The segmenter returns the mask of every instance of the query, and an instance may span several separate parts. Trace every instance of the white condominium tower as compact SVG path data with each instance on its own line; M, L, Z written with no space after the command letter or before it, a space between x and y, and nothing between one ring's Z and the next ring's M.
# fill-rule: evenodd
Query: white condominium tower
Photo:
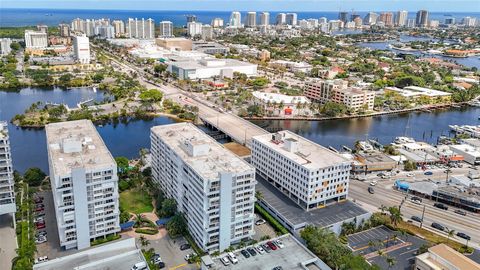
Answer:
M248 11L247 16L245 24L246 27L256 27L256 16L257 16L256 12L249 12Z
M173 23L170 21L164 21L160 22L160 29L159 36L162 37L173 37Z
M41 31L25 30L25 45L27 49L42 49L47 48L48 44L47 33Z
M284 13L278 13L276 17L276 25L285 25L286 23L286 14Z
M297 13L287 13L286 16L286 24L294 26L297 25Z
M79 63L84 64L89 64L90 62L90 51L89 38L84 34L80 36L74 36L73 41L73 46L74 50L75 58Z
M115 36L118 37L120 37L124 35L125 33L125 23L121 20L114 20L112 21L112 25L114 28Z
M261 12L260 15L259 25L262 26L268 26L270 23L270 13L268 12Z
M55 123L46 125L46 133L50 178L56 215L60 245L66 249L76 248L81 249L90 247L90 240L120 231L119 223L118 180L116 163L91 121L87 120L74 121Z
M147 19L146 21L143 17L141 20L130 18L129 18L126 25L126 30L128 38L149 39L154 39L155 37L155 29L154 20L152 19Z
M229 24L230 27L234 27L238 28L241 27L241 16L240 12L235 11L231 13Z
M13 170L10 147L9 136L7 126L8 128L8 123L0 120L0 215L11 213L15 213L16 209L14 187L14 183Z
M253 223L254 219L255 169L242 159L232 153L192 124L188 123L181 123L152 127L151 132L152 173L154 179L165 192L167 196L176 200L179 210L185 214L189 230L198 245L204 250L209 252L222 251L243 239L249 239L254 233Z
M257 174L261 176L301 207L306 210L314 209L319 207L323 207L334 202L345 200L347 198L351 163L348 159L321 146L289 131L282 131L277 133L254 136L252 146L252 156L251 161L256 169Z
M404 10L397 12L395 18L395 25L401 27L406 26L407 24L408 15L408 11Z

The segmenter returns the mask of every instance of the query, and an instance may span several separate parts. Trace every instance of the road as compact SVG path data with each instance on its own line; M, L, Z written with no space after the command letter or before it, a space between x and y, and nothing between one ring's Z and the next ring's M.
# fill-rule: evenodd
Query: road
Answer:
M241 144L248 146L250 146L251 142L253 136L267 134L268 132L254 124L235 115L234 114L217 109L215 105L192 93L184 91L170 84L162 85L156 84L149 81L144 78L144 71L132 65L121 62L116 59L108 53L106 54L112 62L112 67L119 69L126 73L130 73L134 72L138 74L138 79L141 84L149 89L157 89L163 92L165 97L171 99L176 102L183 105L195 106L199 109L198 114L201 119L229 136L233 140Z
M464 232L473 239L469 242L469 246L480 247L480 229L478 225L480 219L480 215L468 212L466 217L452 212L458 208L450 206L448 211L442 210L433 206L434 201L424 199L421 205L416 204L407 199L401 208L404 219L410 219L413 215L421 217L424 205L425 205L424 228L431 230L439 234L446 236L447 234L434 229L430 226L432 222L437 222L456 232ZM370 181L363 182L355 180L350 180L349 196L368 210L376 212L381 205L390 206L398 206L405 197L406 194L393 189L394 179L390 180L378 180L378 184L375 187L375 194L368 193L367 190ZM428 176L433 180L445 180L445 175L442 170L436 170L432 176ZM407 181L414 181L424 178L423 173L419 172L415 176ZM453 175L466 173L467 168L454 169ZM462 243L466 240L456 237L453 238ZM403 174L393 178L395 179L403 178Z

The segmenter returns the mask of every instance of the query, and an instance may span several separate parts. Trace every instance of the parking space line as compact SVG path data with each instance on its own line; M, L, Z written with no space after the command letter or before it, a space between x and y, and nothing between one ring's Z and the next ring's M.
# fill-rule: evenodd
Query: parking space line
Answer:
M169 270L174 270L185 266L189 264L188 263L184 263L179 265L178 265L174 267L169 268Z

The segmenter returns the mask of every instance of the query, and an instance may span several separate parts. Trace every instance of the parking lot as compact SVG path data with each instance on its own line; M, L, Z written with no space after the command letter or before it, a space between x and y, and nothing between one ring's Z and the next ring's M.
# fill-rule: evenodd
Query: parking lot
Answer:
M361 232L353 234L348 236L348 244L354 253L365 257L368 262L379 265L383 269L391 269L404 270L411 269L415 261L416 252L420 246L426 243L426 241L411 235L402 236L399 232L394 231L384 226L381 226ZM394 258L396 262L394 266L389 267L385 258L386 256ZM379 256L377 252L378 250L382 250L384 256Z
M184 259L185 255L190 254L194 252L191 248L186 250L180 250L181 245L188 242L182 237L179 237L175 239L170 238L170 237L164 230L166 229L161 229L160 233L165 236L157 240L150 240L149 246L146 248L154 248L155 252L159 254L165 264L165 269L173 269L183 270L192 269L199 269L198 264L190 264ZM137 246L140 247L140 242L137 238Z

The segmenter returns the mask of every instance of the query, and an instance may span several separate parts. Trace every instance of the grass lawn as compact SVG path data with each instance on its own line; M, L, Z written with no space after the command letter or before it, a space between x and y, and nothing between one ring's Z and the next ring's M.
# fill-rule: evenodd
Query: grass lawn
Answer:
M152 200L151 196L146 192L142 190L134 189L130 189L132 190L127 190L120 193L120 206L126 211L137 214L142 213L149 212L153 212Z

